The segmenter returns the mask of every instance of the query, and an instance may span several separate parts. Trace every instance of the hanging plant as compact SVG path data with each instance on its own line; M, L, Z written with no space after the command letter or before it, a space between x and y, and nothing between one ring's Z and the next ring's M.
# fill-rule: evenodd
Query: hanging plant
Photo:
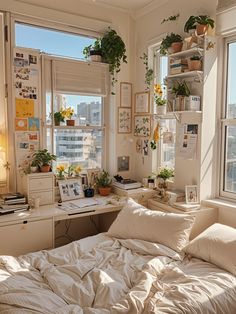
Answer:
M120 70L121 64L122 62L127 63L126 49L125 44L122 39L117 33L116 31L110 28L108 30L101 39L101 49L103 60L109 64L109 71L112 77L111 83L113 87L117 81L116 77L115 76Z
M179 18L180 14L178 13L179 14L169 16L168 18L164 18L161 23L162 24L169 21L175 21Z
M143 64L145 65L145 84L147 85L147 89L150 89L151 84L154 78L154 73L153 69L149 68L148 65L148 55L146 53L142 53L144 54L139 58L142 60L143 60Z

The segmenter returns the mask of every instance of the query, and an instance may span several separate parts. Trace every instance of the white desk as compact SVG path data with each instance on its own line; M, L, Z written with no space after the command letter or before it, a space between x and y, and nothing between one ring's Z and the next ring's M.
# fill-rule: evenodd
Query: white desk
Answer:
M112 200L113 204L102 204L84 208L91 211L83 212L84 209L67 211L60 209L57 204L41 206L39 209L34 209L30 211L26 211L12 214L8 214L0 216L0 255L18 255L39 250L53 248L54 246L54 223L61 220L72 219L80 217L85 217L118 211L122 209L125 198L122 198L120 202L115 200L113 195L102 199L104 203Z

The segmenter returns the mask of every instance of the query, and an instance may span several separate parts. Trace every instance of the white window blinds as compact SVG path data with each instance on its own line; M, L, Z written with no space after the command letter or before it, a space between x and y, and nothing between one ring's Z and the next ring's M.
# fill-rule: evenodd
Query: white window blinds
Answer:
M72 94L86 94L98 96L107 96L108 92L108 77L109 79L108 65L100 63L89 63L84 61L60 60L53 60L54 87L57 92L66 93L70 92Z

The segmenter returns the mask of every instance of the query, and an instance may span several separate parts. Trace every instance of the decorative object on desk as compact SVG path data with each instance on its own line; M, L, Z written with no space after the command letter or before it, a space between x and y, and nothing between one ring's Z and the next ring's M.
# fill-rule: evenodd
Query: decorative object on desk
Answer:
M82 184L81 180L77 179L72 179L74 180L61 180L58 182L61 200L61 201L65 201L74 199L83 198L84 196L83 187L82 189Z
M132 84L127 82L121 82L120 85L120 107L131 108L132 108Z
M148 137L150 136L151 128L151 120L150 116L146 115L147 116L140 116L136 115L138 116L134 116L134 135L137 136L144 137Z
M134 112L134 113L139 114L145 114L150 112L150 93L147 91L143 92L139 92L135 94Z
M36 151L33 155L33 161L37 164L40 169L41 172L49 172L51 168L52 162L53 161L55 161L57 157L56 156L56 155L49 153L50 152L46 149Z
M95 168L91 169L87 169L87 182L88 180L87 184L94 188L96 184L96 179L99 175L101 173L101 169L99 168Z
M167 181L167 180L173 177L174 177L174 169L166 167L161 167L159 170L157 177L161 179L161 182L158 183L158 187L161 191L161 195L163 200L167 200L166 194L167 186L168 188Z
M109 173L107 171L103 170L98 176L96 179L96 184L98 188L99 192L101 196L106 196L110 194L111 190L112 179L110 177Z
M117 159L117 171L120 172L125 171L129 171L129 163L130 157L128 156L119 156Z
M115 180L117 180L112 183L114 187L116 187L120 188L124 190L129 190L138 188L142 186L142 184L141 183L131 179L125 179L121 176L117 174L118 175L114 176Z
M189 186L185 186L185 191L186 203L189 204L198 204L198 189L197 185L193 185Z
M168 53L175 53L181 51L183 44L183 40L181 36L172 32L173 33L169 34L164 38L163 39L160 46L160 54L164 56L165 55Z
M38 172L39 169L38 166L37 162L34 160L33 159L30 165L30 171L31 173L35 173Z
M154 87L154 101L156 105L156 111L157 115L165 115L166 113L166 107L167 101L163 96L163 91L161 85L162 84L155 84Z
M90 186L85 186L84 189L84 196L87 197L93 197L95 192L95 190Z
M132 122L132 112L131 108L118 108L118 133L123 133L121 134L127 133L131 133L132 127L131 128Z

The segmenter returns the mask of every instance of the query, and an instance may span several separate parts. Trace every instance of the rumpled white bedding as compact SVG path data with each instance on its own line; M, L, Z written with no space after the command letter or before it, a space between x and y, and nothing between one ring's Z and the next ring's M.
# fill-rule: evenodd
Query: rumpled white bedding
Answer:
M213 265L197 259L184 259L176 252L160 244L156 244L139 240L119 240L109 237L104 234L99 234L50 251L42 251L25 255L17 258L6 256L0 256L0 313L13 313L76 314L137 313L151 313L232 314L236 313L236 278L229 273L220 269Z

